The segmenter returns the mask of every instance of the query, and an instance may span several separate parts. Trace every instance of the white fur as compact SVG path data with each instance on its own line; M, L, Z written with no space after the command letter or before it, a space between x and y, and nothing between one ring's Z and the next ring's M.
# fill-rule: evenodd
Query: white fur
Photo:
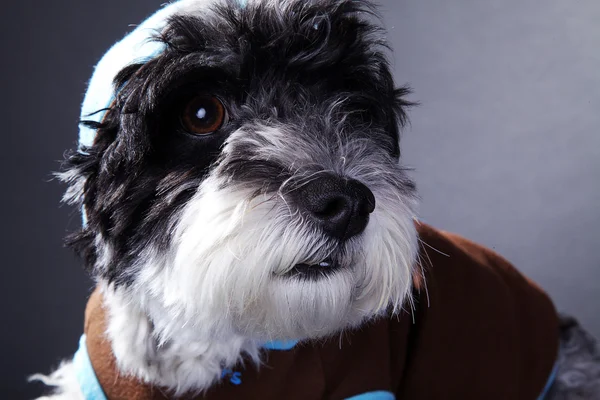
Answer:
M144 381L168 388L176 395L189 391L198 391L206 388L219 378L223 367L236 365L242 352L253 354L258 361L257 345L245 338L232 333L230 329L221 329L222 335L214 335L212 324L203 324L202 321L186 320L156 302L151 296L105 286L103 292L109 314L107 335L110 339L119 369L125 374L131 374Z
M37 399L38 400L85 400L80 388L79 383L76 377L76 373L73 364L70 362L63 362L57 370L48 376L40 375L41 374L34 375L29 378L30 381L39 381L48 386L55 387L56 389L54 393Z
M77 204L80 200L82 194L84 190L85 180L77 170L72 169L67 171L53 174L54 176L64 183L68 184L68 188L62 198L62 202L70 205Z

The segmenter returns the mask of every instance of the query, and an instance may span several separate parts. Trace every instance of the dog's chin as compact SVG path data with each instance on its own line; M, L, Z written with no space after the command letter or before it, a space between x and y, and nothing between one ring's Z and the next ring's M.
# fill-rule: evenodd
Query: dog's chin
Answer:
M273 276L262 296L246 306L234 319L234 325L242 335L266 340L296 340L322 338L359 324L376 311L371 307L365 307L368 300L361 296L361 291L357 284L357 279L351 266L343 266L326 260L318 264L298 264L284 274Z

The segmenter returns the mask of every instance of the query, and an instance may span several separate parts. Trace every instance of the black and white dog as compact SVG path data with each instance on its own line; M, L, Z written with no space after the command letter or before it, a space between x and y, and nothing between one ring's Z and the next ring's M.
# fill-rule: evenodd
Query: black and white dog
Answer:
M399 130L406 120L408 88L396 87L386 60L384 34L373 21L374 8L364 0L250 0L247 4L232 0L182 0L166 6L111 49L96 69L83 107L80 148L69 156L61 179L70 185L64 201L83 207L84 227L67 241L80 254L103 291L109 317L107 332L120 370L179 394L208 388L221 374L222 366L234 364L243 353L259 361L261 344L272 339L318 338L352 327L388 309L400 310L410 298L411 269L417 257L418 241L414 225L417 200L415 186L400 162ZM60 388L56 398L82 399L71 362L63 364L52 376L40 378ZM565 396L569 379L558 378L553 398L586 398Z

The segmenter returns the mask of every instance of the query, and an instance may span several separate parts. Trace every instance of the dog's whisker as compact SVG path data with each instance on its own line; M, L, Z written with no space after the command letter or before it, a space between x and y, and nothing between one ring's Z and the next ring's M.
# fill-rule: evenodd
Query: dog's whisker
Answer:
M450 257L450 255L439 250L432 246L428 244L420 238L419 237L419 242L423 244L423 245L427 247L444 256L449 257Z

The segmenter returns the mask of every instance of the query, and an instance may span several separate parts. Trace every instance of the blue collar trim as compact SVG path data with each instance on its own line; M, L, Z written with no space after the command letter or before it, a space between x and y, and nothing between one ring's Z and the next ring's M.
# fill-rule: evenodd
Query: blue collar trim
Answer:
M108 400L104 393L95 373L87 350L86 341L86 336L84 333L80 338L79 347L73 358L73 363L76 373L76 377L85 400ZM264 344L262 347L268 350L276 350L285 351L293 349L299 341L290 339L289 341L272 341ZM353 397L349 399L356 400L379 399L384 400L391 400L396 399L392 393L383 391L376 391L367 393ZM558 368L558 363L556 363L549 377L545 387L538 399L538 400L544 400L550 388L555 381Z
M390 392L386 391L372 391L374 392L369 392L347 398L344 400L395 400L396 398L394 394Z
M95 373L87 350L86 341L86 336L84 333L80 338L79 343L79 347L73 358L73 365L75 369L78 383L85 400L108 400L104 393ZM293 349L298 342L297 340L289 340L287 341L272 341L264 344L263 348L270 350L287 351Z
M79 343L79 347L73 358L73 363L76 373L76 377L85 400L107 400L107 399L96 376L87 350L86 341L86 336L85 334L81 336Z
M263 345L263 348L270 350L288 351L294 348L298 342L298 340L293 340L281 341L278 340L274 341L268 342Z
M542 400L546 399L546 397L556 378L557 373L558 369L558 361L557 361L554 366L552 370L545 386L542 392L538 398L538 400Z

